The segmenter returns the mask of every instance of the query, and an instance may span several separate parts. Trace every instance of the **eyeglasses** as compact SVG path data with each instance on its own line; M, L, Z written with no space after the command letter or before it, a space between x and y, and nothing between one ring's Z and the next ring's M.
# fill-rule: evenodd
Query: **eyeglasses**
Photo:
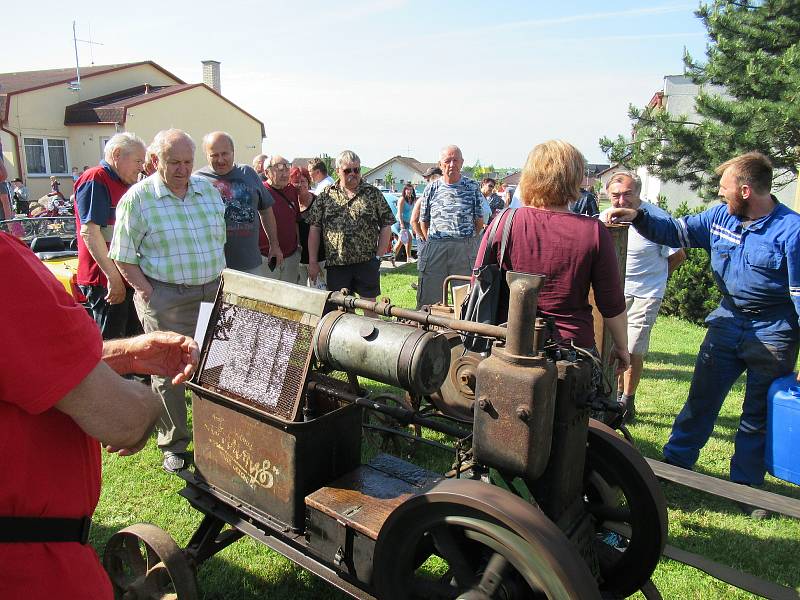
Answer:
M360 172L360 167L355 167L351 168L343 168L342 171L345 175L354 174L359 174Z
M290 169L290 165L287 163L278 163L280 164L273 165L272 164L270 168L272 168L278 171L285 171Z

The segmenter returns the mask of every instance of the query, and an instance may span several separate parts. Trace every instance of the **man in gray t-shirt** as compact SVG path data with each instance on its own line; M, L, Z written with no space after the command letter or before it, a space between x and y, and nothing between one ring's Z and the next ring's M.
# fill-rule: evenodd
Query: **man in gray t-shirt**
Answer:
M259 246L259 229L262 223L270 241L277 240L277 229L272 207L274 200L253 168L245 165L237 165L234 161L234 145L231 136L223 132L213 132L206 135L203 140L203 146L208 162L207 166L199 170L195 174L209 179L221 194L225 207L225 215L227 239L224 249L227 267L260 275L265 273ZM283 256L277 243L270 245L270 253L267 263L274 258L276 266L283 262ZM255 217L258 213L260 220Z

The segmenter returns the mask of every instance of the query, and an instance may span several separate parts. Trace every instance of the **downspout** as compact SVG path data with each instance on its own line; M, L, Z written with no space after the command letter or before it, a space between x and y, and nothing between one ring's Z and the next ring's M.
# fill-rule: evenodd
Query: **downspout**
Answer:
M8 117L10 110L10 106L13 94L8 94L6 103L5 114L0 122L0 130L8 133L14 140L14 152L16 160L17 176L21 178L23 174L21 160L22 153L18 135L1 124L8 123Z

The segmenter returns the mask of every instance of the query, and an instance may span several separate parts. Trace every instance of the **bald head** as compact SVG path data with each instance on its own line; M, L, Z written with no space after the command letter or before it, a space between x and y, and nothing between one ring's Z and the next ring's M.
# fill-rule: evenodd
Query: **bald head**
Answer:
M217 131L205 135L203 139L203 148L207 158L209 166L218 175L225 175L231 171L235 166L234 157L234 145L232 137L226 133L221 131Z
M463 156L460 148L454 145L449 145L442 149L440 155L440 165L443 175L442 177L445 183L452 184L458 182L461 177L461 169L463 165Z
M280 155L275 154L270 157L269 165L265 170L267 180L271 186L277 189L283 189L289 182L289 175L291 166L287 159Z

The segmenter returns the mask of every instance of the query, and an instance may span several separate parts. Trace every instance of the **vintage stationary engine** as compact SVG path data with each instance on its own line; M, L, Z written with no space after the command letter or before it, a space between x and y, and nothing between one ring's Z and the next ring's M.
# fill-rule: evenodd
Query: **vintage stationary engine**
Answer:
M666 534L666 508L659 488L643 457L612 431L589 420L592 388L590 363L544 347L545 327L533 319L542 277L509 272L510 307L508 327L470 323L429 312L405 310L384 302L367 302L343 293L304 288L225 270L192 383L195 469L181 473L187 484L181 494L206 516L188 546L181 551L163 531L133 525L112 537L103 560L117 591L131 598L154 597L153 588L192 600L197 594L193 573L204 560L245 534L272 547L355 598L591 598L628 596L646 584L660 556ZM438 440L416 439L451 451L455 465L448 474L435 473L384 453L362 462L362 412L390 417L393 423L439 432ZM451 416L430 403L450 376L455 338L465 332L496 338L491 356L477 359L466 383L474 386L475 413ZM410 401L384 402L359 385L361 376L396 387ZM363 308L382 315L374 320L354 313ZM624 541L612 546L605 539L613 535Z

